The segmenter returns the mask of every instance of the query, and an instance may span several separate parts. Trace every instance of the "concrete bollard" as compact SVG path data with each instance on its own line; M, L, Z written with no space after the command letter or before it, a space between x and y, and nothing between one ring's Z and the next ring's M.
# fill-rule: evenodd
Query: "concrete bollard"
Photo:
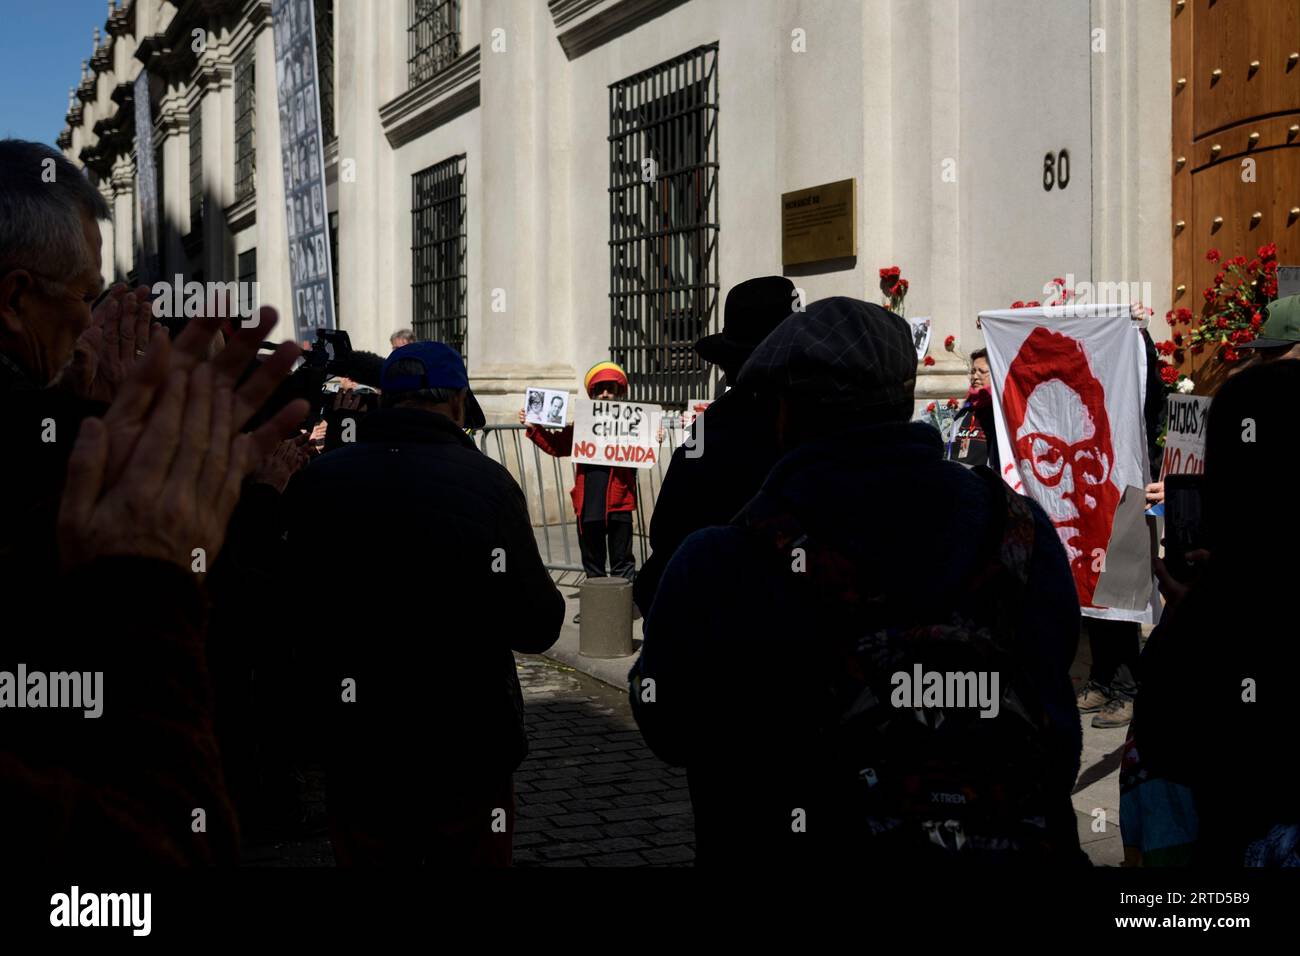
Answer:
M632 587L630 582L621 577L587 578L580 587L580 621L579 652L582 656L607 659L630 656L633 652L632 623Z

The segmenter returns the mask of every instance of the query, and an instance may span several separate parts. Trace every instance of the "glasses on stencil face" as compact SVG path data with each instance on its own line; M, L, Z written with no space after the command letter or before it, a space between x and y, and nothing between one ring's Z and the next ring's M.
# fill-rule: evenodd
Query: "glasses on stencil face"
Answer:
M1099 485L1106 479L1109 462L1101 449L1090 439L1071 445L1054 436L1038 432L1021 436L1016 443L1016 451L1018 459L1029 462L1037 480L1049 488L1056 485L1062 480L1067 464L1078 479L1089 485Z

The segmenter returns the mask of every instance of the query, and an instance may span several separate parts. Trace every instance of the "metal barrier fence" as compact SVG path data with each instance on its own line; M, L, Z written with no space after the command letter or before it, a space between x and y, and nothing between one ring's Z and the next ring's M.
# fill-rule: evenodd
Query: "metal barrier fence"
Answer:
M558 458L545 453L525 436L526 426L517 424L486 425L477 435L480 450L501 464L514 476L523 491L544 563L549 570L577 576L573 583L581 582L583 570L577 544L576 518L568 492L574 481L574 466L570 457ZM665 414L662 452L652 468L635 470L637 478L637 506L634 518L634 536L640 567L649 555L648 528L665 470L683 436L677 416ZM550 461L549 469L542 459Z

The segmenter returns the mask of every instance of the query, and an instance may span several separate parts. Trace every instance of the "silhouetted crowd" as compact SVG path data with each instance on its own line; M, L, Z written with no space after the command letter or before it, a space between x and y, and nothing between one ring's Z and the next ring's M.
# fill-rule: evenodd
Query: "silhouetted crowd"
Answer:
M514 773L529 752L515 655L548 651L564 626L565 601L543 562L521 485L466 434L487 424L456 350L400 330L387 358L353 351L342 333L325 334L309 347L263 342L278 314L155 322L149 288L103 287L99 223L110 215L100 193L56 150L13 140L0 142L0 571L8 620L0 644L0 797L10 857L49 862L237 863L242 841L292 837L319 825L303 809L303 766L324 766L329 839L339 865L509 866L515 821ZM1211 406L1206 443L1204 545L1191 562L1155 559L1164 612L1143 645L1140 625L1083 619L1067 552L1044 510L998 477L987 358L978 352L952 441L914 417L918 359L909 324L880 305L840 296L802 306L789 279L764 276L729 291L723 329L696 347L728 386L694 422L698 443L675 451L653 508L649 558L638 571L631 553L636 477L626 468L579 464L572 496L586 574L628 577L645 624L642 651L629 677L629 701L647 743L663 761L687 768L701 866L954 863L1086 866L1072 794L1079 780L1083 713L1101 727L1125 727L1123 831L1132 862L1205 866L1300 865L1300 799L1287 741L1299 729L1288 501L1298 473L1292 403L1300 393L1300 343L1275 350L1222 385ZM626 398L628 373L608 361L589 370L583 387L596 400ZM573 429L528 425L528 438L552 456L570 454ZM1077 689L1070 674L1083 631L1092 641L1092 673ZM1154 464L1163 393L1156 387L1144 408Z

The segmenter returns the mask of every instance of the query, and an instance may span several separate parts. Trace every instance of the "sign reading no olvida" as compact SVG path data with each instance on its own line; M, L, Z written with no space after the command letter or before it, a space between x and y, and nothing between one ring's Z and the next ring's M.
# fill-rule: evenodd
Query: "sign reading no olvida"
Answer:
M638 468L650 468L656 464L658 453L657 437L663 414L661 406L640 403L601 401L582 399L576 403L572 458L575 463L594 464Z

